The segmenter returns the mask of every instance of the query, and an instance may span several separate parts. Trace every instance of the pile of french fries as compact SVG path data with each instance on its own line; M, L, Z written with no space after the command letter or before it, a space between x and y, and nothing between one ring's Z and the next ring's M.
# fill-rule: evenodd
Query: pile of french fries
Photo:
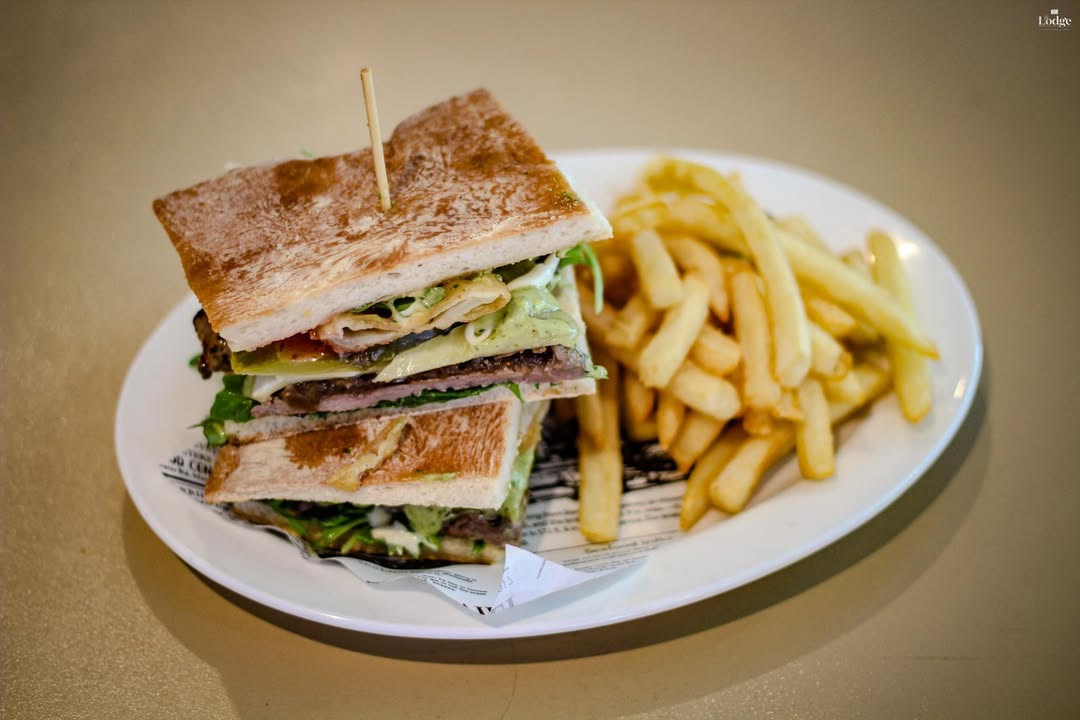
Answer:
M615 238L595 245L607 288L600 313L589 283L578 279L588 333L596 361L608 368L609 378L599 383L599 393L574 400L580 431L580 528L590 542L617 540L623 477L621 434L638 441L657 440L688 478L680 516L681 528L689 529L713 506L727 513L738 513L745 507L768 469L795 449L802 477L821 480L835 474L834 428L895 386L904 417L918 423L931 409L929 362L938 352L915 318L910 287L893 238L879 230L868 233L866 253L856 249L837 258L802 217L772 218L752 199L738 176L674 158L658 158L648 164L635 190L618 200L611 217Z

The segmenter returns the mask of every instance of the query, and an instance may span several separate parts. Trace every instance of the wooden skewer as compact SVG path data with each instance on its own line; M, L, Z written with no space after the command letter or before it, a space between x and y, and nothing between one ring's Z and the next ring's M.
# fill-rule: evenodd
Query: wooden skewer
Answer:
M381 210L385 211L391 208L391 204L386 169L373 84L372 74L370 68L364 68L360 71L371 145L374 168L377 182Z

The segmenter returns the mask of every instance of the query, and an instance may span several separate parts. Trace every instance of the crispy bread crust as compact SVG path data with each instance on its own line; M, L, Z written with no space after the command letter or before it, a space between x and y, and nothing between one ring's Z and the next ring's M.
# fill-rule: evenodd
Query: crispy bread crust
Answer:
M493 403L405 417L376 417L364 419L354 425L317 430L241 445L226 445L220 449L205 489L205 499L213 504L258 499L279 499L385 505L411 504L483 509L497 509L505 499L522 425L522 405L515 397ZM405 425L394 430L395 446L372 462L372 457L386 449L384 443L396 423Z
M590 203L580 200L565 177L531 137L484 89L430 107L400 124L384 147L393 208L379 211L370 148L342 155L240 169L155 200L154 210L178 252L189 283L216 329L235 350L249 350L316 326L353 307L424 288L443 279L512 262L610 236L610 226Z

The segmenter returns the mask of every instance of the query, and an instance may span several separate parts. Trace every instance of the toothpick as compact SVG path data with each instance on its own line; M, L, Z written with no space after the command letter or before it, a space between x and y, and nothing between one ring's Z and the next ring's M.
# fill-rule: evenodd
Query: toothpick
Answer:
M381 210L385 211L391 208L391 204L386 169L373 84L373 77L370 68L362 68L361 73L361 78L375 173L377 182Z

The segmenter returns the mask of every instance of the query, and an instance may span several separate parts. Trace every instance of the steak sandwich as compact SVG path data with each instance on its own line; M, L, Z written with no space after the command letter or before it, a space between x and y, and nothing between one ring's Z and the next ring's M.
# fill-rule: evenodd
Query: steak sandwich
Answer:
M154 210L178 252L189 283L203 308L194 322L204 350L197 364L206 378L219 369L227 373L224 387L203 427L212 445L235 439L250 441L308 429L313 414L350 413L343 422L391 412L407 413L434 402L457 407L488 401L494 388L509 387L525 401L592 393L597 369L590 363L571 265L595 259L585 243L610 237L611 227L594 205L581 196L523 127L508 115L487 91L481 90L432 106L400 124L383 147L393 207L380 211L370 150L240 169L155 200Z
M275 526L300 538L319 555L355 555L395 564L496 561L507 543L520 539L528 475L549 399L591 393L604 370L591 363L573 276L574 264L589 263L599 284L600 270L586 243L611 236L610 225L487 91L481 90L440 103L402 122L383 146L393 206L380 210L370 150L240 169L155 200L154 210L173 243L201 308L193 322L203 350L194 363L205 378L220 377L222 385L202 426L209 445L220 446L204 497L253 522Z
M449 410L365 418L353 424L242 444L228 444L220 449L204 494L209 503L230 503L230 512L254 523L274 526L304 541L316 554L354 556L406 567L445 562L494 563L502 558L505 544L519 541L524 520L528 479L548 401L523 403L507 391L493 402Z

